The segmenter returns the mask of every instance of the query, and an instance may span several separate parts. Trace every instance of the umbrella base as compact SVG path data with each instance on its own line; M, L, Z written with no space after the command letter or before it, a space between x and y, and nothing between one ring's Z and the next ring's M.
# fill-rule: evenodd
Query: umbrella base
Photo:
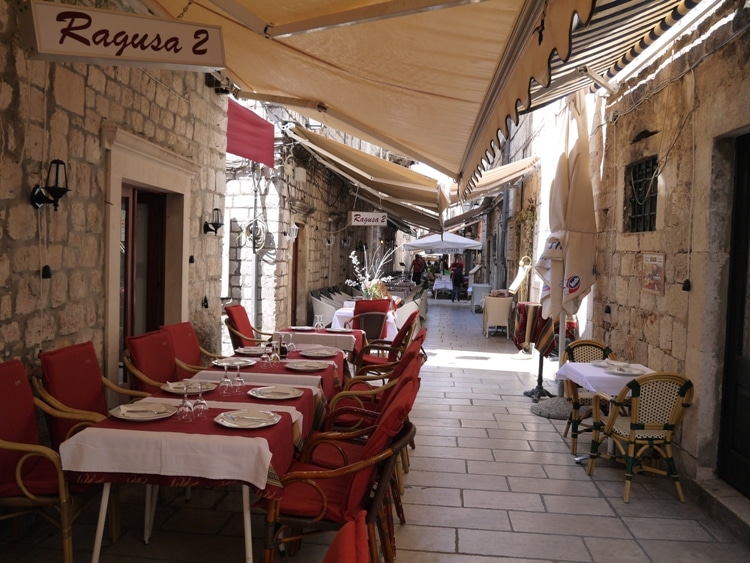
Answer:
M536 387L530 390L522 392L524 395L531 398L534 403L537 403L541 398L546 397L555 397L557 396L548 391L541 385L537 385Z

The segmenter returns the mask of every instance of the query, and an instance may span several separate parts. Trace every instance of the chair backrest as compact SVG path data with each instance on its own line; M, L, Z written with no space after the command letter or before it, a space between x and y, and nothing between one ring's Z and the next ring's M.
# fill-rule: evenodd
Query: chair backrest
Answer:
M652 437L654 432L666 436L666 441L671 441L672 435L682 421L687 409L691 404L694 391L693 383L683 375L669 372L657 372L640 376L628 382L618 395L617 402L622 404L628 397L630 401L630 429L631 439L642 439Z
M409 344L414 331L416 320L420 311L416 310L412 312L398 331L391 343L392 350L389 351L388 357L388 361L391 362L397 361L400 353L399 350L404 351Z
M354 311L353 313L355 316L363 313L378 312L386 313L390 310L391 304L391 299L363 299L355 301Z
M228 305L224 307L227 315L227 320L236 331L245 336L251 339L258 339L259 337L256 333L255 329L250 321L247 311L242 305ZM235 348L250 346L254 346L258 343L253 340L247 340L237 336L230 332L230 337Z
M510 313L513 301L513 297L499 297L485 296L484 301L484 313L487 319L487 324L493 326L497 325L504 326L508 326L509 322Z
M20 360L11 360L0 365L0 440L4 441L38 445L40 443L37 417L31 389L26 371ZM17 488L15 476L16 464L25 453L0 448L0 494Z
M149 378L161 384L171 381L178 381L174 351L169 333L164 330L156 330L137 336L126 337L126 346L129 352L133 365ZM134 378L133 384L136 389L153 393L157 390L145 384L137 378Z
M193 326L190 322L182 322L173 324L161 326L161 329L169 333L175 357L186 364L194 366L203 366L203 361L200 343L195 333ZM177 378L182 379L192 377L193 373L176 366Z
M323 322L326 327L330 326L335 314L336 308L329 304L324 302L320 299L312 297L311 299L313 307L313 315L322 315L323 319Z
M367 440L362 452L362 459L366 459L375 455L386 449L401 430L413 405L416 392L414 388L418 385L416 381L409 380L400 393L396 394L388 406L381 414L374 430ZM378 466L370 466L354 474L349 490L346 515L353 517L362 507L362 501L371 489Z
M410 317L410 316L415 310L419 315L419 303L415 301L407 301L400 307L396 311L395 316L396 326L400 328L405 324Z
M92 341L39 353L42 369L42 378L45 389L55 399L67 407L107 415L107 407L100 365ZM57 449L60 443L65 440L71 428L80 422L56 417L48 417L49 429L53 448Z
M387 313L374 311L370 311L352 315L354 316L345 324L353 329L363 330L368 341L382 338L385 334L386 330L386 325Z
M586 363L596 360L601 360L609 358L615 360L617 359L617 355L604 343L599 341L587 339L580 339L572 342L566 347L561 357L561 364L567 361Z

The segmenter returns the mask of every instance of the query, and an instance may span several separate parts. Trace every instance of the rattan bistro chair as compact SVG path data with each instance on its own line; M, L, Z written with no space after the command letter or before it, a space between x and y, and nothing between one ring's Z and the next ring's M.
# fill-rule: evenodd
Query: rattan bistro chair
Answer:
M603 393L595 393L593 404L593 433L587 473L592 476L598 457L608 459L613 456L600 450L602 438L610 438L616 448L616 455L624 459L626 470L625 488L623 502L629 502L630 488L634 474L643 471L672 476L680 502L685 501L672 451L673 436L683 419L687 409L691 404L694 391L692 382L682 375L666 372L658 372L640 376L628 382L615 398ZM658 453L666 464L666 470L654 464L658 459L644 461L643 456L648 453ZM610 405L608 415L603 408L604 404ZM629 401L629 409L622 409L625 403Z
M573 455L577 455L577 447L578 437L582 431L591 431L591 426L587 425L582 428L581 422L582 418L581 413L581 407L591 407L594 393L583 391L575 382L568 380L564 380L564 387L565 397L573 405L563 434L565 438L570 430L571 435L570 450ZM561 365L567 361L587 363L596 360L610 359L616 360L617 356L605 343L594 340L580 339L572 342L566 347L561 358ZM586 416L590 416L589 410Z

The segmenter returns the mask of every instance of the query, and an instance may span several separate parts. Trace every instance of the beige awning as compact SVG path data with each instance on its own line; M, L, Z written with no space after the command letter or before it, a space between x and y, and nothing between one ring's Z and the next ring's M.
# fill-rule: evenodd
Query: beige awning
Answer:
M384 199L393 198L402 203L405 202L434 210L438 209L437 181L434 179L399 165L299 127L294 127L285 132L291 137L336 166L356 183L364 185L378 192Z
M531 90L538 91L537 85L547 86L554 77L549 61L560 60L556 73L570 72L565 62L571 54L571 30L584 31L596 6L603 22L628 31L627 38L605 26L582 39L609 45L623 58L634 46L636 26L667 26L695 0L373 0L142 0L155 14L222 26L227 65L225 73L239 89L238 96L285 105L324 124L423 162L456 180L459 194L474 184L501 144L498 134L507 136L508 119L517 121L519 108L534 108ZM576 74L577 88L593 84L585 75ZM544 91L545 100L557 94Z
M473 188L467 190L463 198L464 201L471 201L496 195L509 184L518 180L533 170L539 159L534 156L509 163L487 171L482 176ZM459 202L456 185L452 185L448 190L441 190L440 197L440 210L444 209Z
M593 10L593 0L551 0L547 2L520 0L404 0L399 2L370 0L194 0L148 0L145 4L162 13L187 20L222 26L227 64L226 72L241 90L239 96L286 105L318 121L423 162L466 185L482 167L481 160L498 142L497 131L505 132L507 117L517 120L517 101L528 103L531 77L546 85L549 75L549 58L556 49L565 58L569 50L570 26L574 11L585 22Z

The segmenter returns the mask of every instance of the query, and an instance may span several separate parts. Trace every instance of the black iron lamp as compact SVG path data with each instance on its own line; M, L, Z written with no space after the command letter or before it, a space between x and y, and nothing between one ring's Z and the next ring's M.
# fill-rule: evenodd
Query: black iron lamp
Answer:
M62 160L56 159L51 161L49 166L46 184L44 187L38 185L33 188L31 194L31 203L37 209L46 204L53 204L55 212L58 208L59 200L69 191L67 177L67 172L65 163Z
M214 208L211 214L210 221L204 222L203 229L203 233L207 234L212 231L217 236L218 231L223 225L223 218L221 210L217 208Z

